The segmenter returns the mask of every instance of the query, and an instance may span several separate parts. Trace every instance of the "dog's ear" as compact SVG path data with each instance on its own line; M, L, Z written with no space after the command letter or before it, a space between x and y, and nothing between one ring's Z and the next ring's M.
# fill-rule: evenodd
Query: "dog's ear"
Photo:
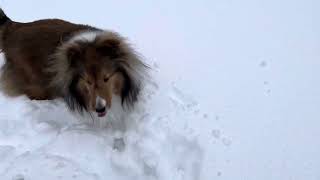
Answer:
M121 42L117 39L108 39L103 41L102 41L97 48L97 52L103 56L106 56L112 59L121 56L121 50L120 45L121 47Z
M119 95L121 96L122 106L130 107L134 107L133 106L138 99L138 97L140 93L141 88L141 84L140 81L135 80L134 78L129 75L127 71L123 69L124 70L121 70L122 75L121 84L119 84L118 89L120 94Z
M69 46L66 51L66 55L68 60L71 67L73 67L77 66L78 63L81 57L81 50L79 45L71 45L73 46Z

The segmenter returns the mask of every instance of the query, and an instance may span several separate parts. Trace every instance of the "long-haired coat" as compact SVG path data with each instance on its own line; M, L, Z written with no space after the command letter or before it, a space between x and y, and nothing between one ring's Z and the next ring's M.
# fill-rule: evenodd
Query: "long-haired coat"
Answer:
M53 99L62 97L71 110L86 111L96 111L100 117L105 115L111 104L112 95L119 95L122 100L122 105L129 107L134 105L138 98L142 83L141 80L145 74L147 67L140 59L133 49L129 45L124 38L115 32L107 31L86 25L76 24L57 19L48 19L25 23L14 22L7 17L4 12L0 8L0 47L5 56L5 63L2 68L1 83L1 87L4 93L10 96L26 95L31 99L43 100L46 99Z

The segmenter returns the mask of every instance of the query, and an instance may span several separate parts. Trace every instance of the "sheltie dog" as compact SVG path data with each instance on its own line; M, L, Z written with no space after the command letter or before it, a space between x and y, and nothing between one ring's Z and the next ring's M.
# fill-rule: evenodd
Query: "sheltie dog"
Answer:
M139 96L142 86L142 80L147 71L148 67L140 58L134 50L128 43L125 38L114 32L99 29L91 26L71 23L60 19L47 19L26 23L15 22L6 16L4 12L0 9L0 47L5 57L5 63L2 68L2 72L0 80L1 88L6 95L11 96L25 95L31 99L38 100L49 100L59 98L63 98L69 108L74 111L85 112L91 112L95 111L99 117L104 117L111 106L112 95L121 96L122 108L133 107Z

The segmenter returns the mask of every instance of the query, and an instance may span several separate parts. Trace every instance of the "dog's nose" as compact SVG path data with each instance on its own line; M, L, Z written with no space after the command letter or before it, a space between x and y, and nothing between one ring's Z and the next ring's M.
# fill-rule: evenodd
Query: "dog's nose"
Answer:
M105 111L106 107L106 101L102 98L99 96L98 97L97 95L96 100L95 108L97 112L99 111L100 112L101 111Z
M97 113L102 113L106 111L106 107L104 106L102 107L97 107L96 110Z

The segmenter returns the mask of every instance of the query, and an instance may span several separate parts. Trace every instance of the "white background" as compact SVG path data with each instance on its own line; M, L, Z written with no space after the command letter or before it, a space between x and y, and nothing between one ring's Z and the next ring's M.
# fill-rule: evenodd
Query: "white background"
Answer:
M143 112L135 113L139 117L147 114L148 123L144 123L143 133L138 129L132 129L126 134L127 150L123 152L115 152L111 149L113 133L105 134L104 128L100 129L87 125L89 130L74 130L73 128L81 123L65 109L63 103L53 104L49 102L31 102L25 98L0 98L0 160L0 173L6 179L19 178L23 177L27 180L47 179L126 179L189 179L210 180L214 179L233 180L237 179L264 180L320 180L320 174L320 24L320 0L245 0L153 1L39 1L0 0L0 4L10 18L16 21L25 22L46 18L60 18L77 23L88 24L101 28L115 30L126 36L153 66L155 70L150 88L148 106ZM131 138L133 134L137 134L140 143L137 150ZM65 165L57 170L53 170L61 159ZM75 143L81 149L71 150ZM80 169L77 175L73 176L76 168ZM151 167L149 171L141 162ZM181 146L185 154L177 150Z

